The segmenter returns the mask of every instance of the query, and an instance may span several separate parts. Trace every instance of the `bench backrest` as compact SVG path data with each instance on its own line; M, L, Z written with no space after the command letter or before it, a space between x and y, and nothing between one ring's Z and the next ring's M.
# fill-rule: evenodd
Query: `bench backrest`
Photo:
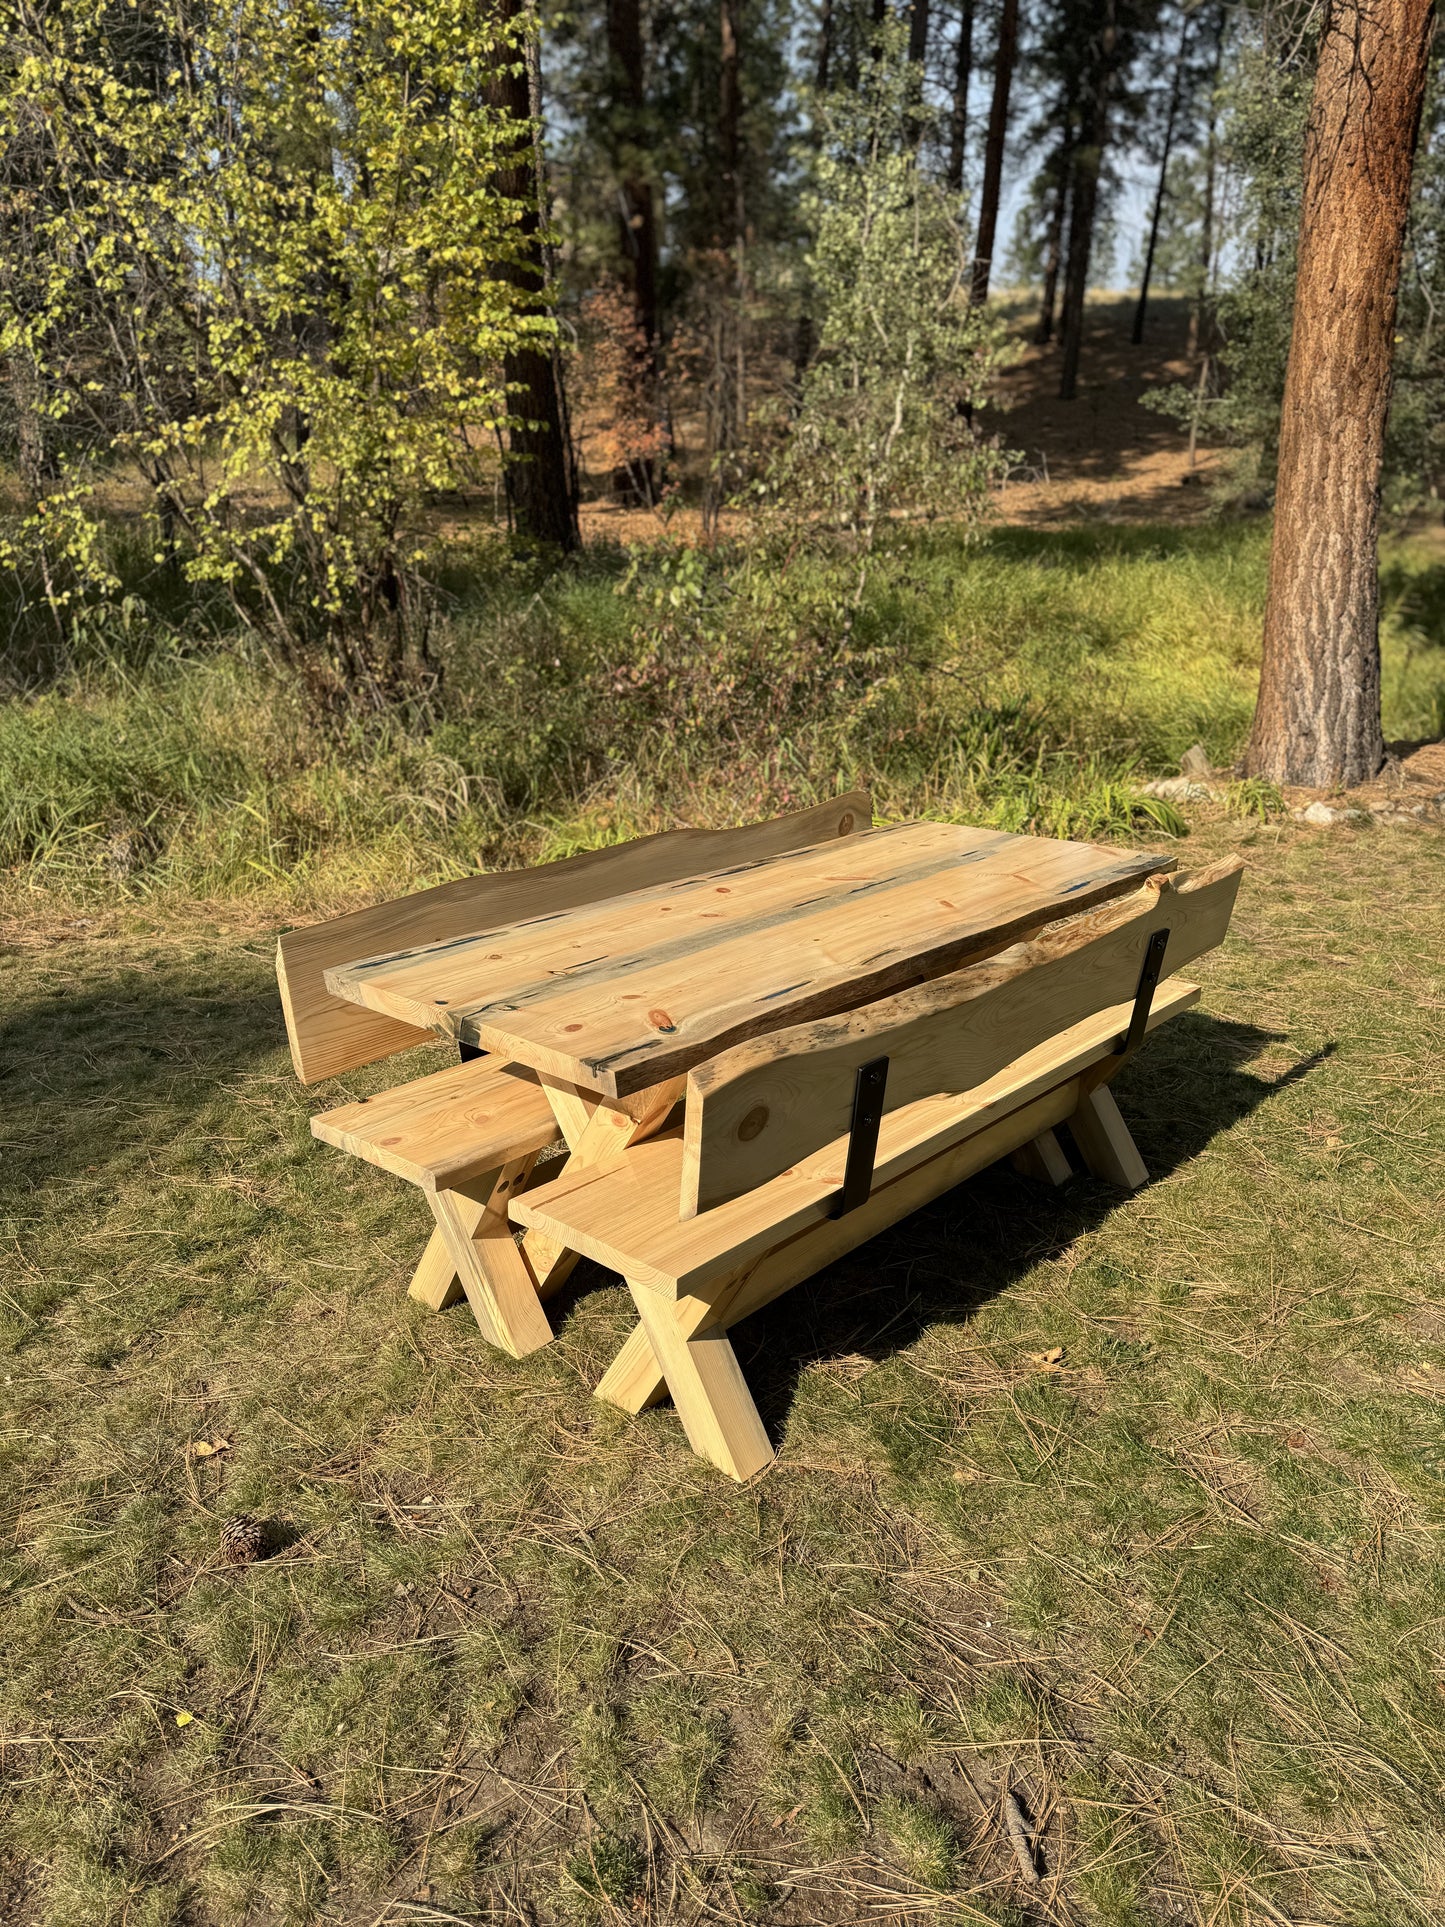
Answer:
M739 1044L692 1071L688 1080L680 1215L685 1219L763 1184L849 1132L857 1068L880 1056L889 1058L883 1111L942 1093L966 1093L1077 1022L1134 999L1151 934L1169 930L1160 975L1166 977L1224 940L1244 865L1231 857L1189 877L1153 876L1141 889L1096 910L1058 923L993 957L848 1013L793 1027Z
M357 959L449 940L504 923L567 910L604 897L678 880L698 872L765 858L872 827L872 805L867 792L853 792L812 808L739 828L664 832L531 869L466 876L407 897L282 934L277 947L277 976L293 1062L301 1083L312 1084L430 1040L434 1034L329 995L324 983L325 970Z

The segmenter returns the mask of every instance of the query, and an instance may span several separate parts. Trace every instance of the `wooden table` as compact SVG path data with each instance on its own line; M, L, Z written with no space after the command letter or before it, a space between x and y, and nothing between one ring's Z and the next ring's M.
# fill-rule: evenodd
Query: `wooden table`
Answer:
M574 1167L601 1165L662 1127L684 1093L687 1071L741 1040L848 1009L992 952L1047 923L1110 899L1174 864L1172 859L948 824L916 823L889 827L412 950L355 962L325 972L330 993L417 1027L431 1028L536 1072L546 1089ZM523 1244L541 1292L555 1288L576 1258L531 1230Z

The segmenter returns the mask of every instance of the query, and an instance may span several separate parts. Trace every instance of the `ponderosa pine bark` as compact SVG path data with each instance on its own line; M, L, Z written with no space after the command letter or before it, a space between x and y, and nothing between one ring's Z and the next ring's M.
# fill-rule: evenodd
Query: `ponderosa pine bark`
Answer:
M1259 697L1245 761L1246 772L1275 782L1327 787L1356 785L1376 775L1383 761L1378 626L1378 523L1380 474L1391 378L1399 272L1433 25L1433 0L1332 0L1324 27L1306 136L1296 298L1281 417L1275 512Z
M969 300L976 305L987 300L995 242L1013 73L1016 62L1018 37L1018 0L1002 0L990 111L985 147L985 164Z
M576 490L567 432L560 359L556 352L529 345L506 351L503 364L512 424L508 431L509 460L504 476L515 529L523 537L571 552L580 546ZM546 266L542 250L541 215L543 195L539 141L531 131L534 118L527 62L519 58L498 67L489 91L495 105L519 126L519 141L507 164L498 171L499 191L522 204L520 228L525 244L525 258L497 270L542 308L546 302ZM495 0L502 19L514 22L522 12L521 0Z
M1062 263L1064 237L1067 220L1073 157L1072 141L1065 139L1056 155L1051 186L1053 200L1045 239L1039 317L1033 337L1035 344L1045 345L1051 341L1054 334L1058 281Z
M972 73L973 40L975 17L975 0L963 0L955 49L949 147L945 178L948 189L955 194L962 192L966 147L969 91Z

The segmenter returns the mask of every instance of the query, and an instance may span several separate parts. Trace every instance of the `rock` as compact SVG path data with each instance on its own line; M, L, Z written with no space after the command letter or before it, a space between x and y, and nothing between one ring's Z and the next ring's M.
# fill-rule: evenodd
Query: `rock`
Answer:
M1363 826L1373 821L1369 811L1355 806L1334 806L1317 799L1304 808L1293 812L1296 820L1318 827L1333 827L1343 825Z
M1209 782L1214 773L1209 757L1201 744L1197 743L1184 753L1180 763L1181 772L1184 777L1199 782Z
M1187 776L1180 776L1155 780L1141 787L1141 794L1176 802L1185 801L1205 801L1218 797L1222 792L1213 785L1195 780Z

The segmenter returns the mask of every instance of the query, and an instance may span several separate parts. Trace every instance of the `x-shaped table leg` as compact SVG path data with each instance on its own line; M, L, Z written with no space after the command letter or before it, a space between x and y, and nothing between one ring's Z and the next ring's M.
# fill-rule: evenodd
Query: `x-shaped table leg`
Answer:
M658 1133L685 1091L686 1077L675 1078L623 1099L599 1098L575 1085L544 1075L540 1078L570 1150L564 1171L586 1168L603 1169L617 1161L628 1148ZM577 1262L578 1254L534 1229L527 1232L522 1247L535 1279L538 1296L548 1297L564 1283Z

